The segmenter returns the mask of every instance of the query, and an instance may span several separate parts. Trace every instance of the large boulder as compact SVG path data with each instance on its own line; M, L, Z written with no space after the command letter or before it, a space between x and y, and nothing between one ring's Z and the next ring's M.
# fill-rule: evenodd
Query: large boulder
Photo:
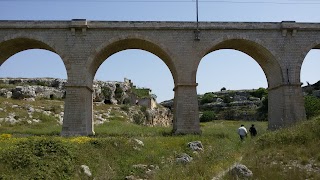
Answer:
M36 97L35 88L31 86L16 86L16 88L12 89L12 98L16 99L20 99Z
M238 178L243 179L248 178L253 176L253 175L252 171L245 166L246 165L241 164L237 164L231 168L230 172L232 175L237 177L238 180Z

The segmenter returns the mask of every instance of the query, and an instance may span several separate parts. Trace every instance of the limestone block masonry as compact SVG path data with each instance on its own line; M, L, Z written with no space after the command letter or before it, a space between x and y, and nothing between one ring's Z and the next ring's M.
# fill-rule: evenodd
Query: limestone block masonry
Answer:
M312 49L320 49L320 23L299 23L292 21L287 21L276 23L257 22L253 23L233 22L199 22L200 33L197 41L194 32L197 26L195 22L124 22L102 21L88 21L84 19L76 19L69 21L0 21L0 66L13 55L21 51L31 49L44 49L58 54L64 63L68 77L67 90L65 102L65 115L61 134L66 136L83 135L90 135L94 134L92 119L92 91L93 79L98 68L108 57L120 51L128 49L139 49L147 51L156 55L166 64L170 71L175 84L174 113L173 131L178 134L200 133L198 111L196 74L199 63L206 54L221 49L232 49L240 51L249 55L260 65L266 76L268 82L269 98L269 128L274 129L289 126L299 121L306 119L303 98L300 83L300 73L302 64L308 52Z

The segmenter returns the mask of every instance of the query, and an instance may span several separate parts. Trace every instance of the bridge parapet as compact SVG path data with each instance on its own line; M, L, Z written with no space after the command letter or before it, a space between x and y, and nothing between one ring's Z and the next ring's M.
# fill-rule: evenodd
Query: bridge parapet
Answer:
M185 30L193 30L197 27L196 22L162 21L89 21L85 19L74 19L70 21L27 21L5 20L0 20L0 29L65 29L76 28L105 29L146 29L144 30L153 29L151 30L160 29ZM289 29L312 30L320 30L320 23L301 23L293 21L284 21L282 22L199 22L199 29L202 30L276 30Z

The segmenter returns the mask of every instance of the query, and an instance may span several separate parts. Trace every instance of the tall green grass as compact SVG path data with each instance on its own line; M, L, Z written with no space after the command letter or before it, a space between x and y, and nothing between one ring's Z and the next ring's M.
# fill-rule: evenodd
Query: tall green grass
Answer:
M316 118L306 121L290 128L280 130L273 132L267 133L257 139L253 145L247 150L243 159L243 163L249 167L253 172L254 175L252 179L288 179L292 180L309 179L320 179L320 175L319 171L320 167L320 153L319 149L320 143L320 117L316 117Z
M244 143L240 141L236 133L238 126L243 123L249 126L250 122L222 121L218 121L201 124L202 130L202 135L196 135L174 136L170 135L171 128L151 127L143 127L120 120L115 120L96 128L96 136L91 138L87 137L82 137L66 138L46 135L38 137L4 137L0 139L0 167L1 177L5 179L18 179L29 171L34 173L26 175L29 179L38 177L50 179L51 177L62 178L57 175L51 175L55 172L60 171L63 165L59 166L52 159L59 155L59 161L69 164L69 169L65 169L64 174L62 179L81 179L80 166L84 164L88 165L96 179L123 179L129 175L134 175L135 177L153 179L209 179L232 164L242 155L243 149L253 141L249 137ZM187 143L192 141L201 141L205 151L195 154L187 147ZM195 159L189 164L180 164L176 163L176 157L182 153L187 153ZM147 175L146 170L132 167L137 164L143 164L160 168ZM23 166L16 167L18 163L7 163L13 159L11 152L17 157L26 161ZM264 123L256 123L257 128L266 129L267 125ZM138 139L144 142L144 146L138 145L133 139ZM66 154L62 153L55 148L65 149Z

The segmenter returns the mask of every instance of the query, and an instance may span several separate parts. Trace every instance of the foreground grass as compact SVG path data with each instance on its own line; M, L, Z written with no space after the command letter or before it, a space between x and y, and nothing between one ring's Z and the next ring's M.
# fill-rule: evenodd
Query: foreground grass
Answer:
M132 175L136 177L152 179L210 179L215 175L232 164L241 156L245 147L251 142L249 137L246 143L241 143L236 133L236 130L241 122L231 121L218 121L202 124L202 135L171 136L170 134L171 128L151 127L144 127L118 120L96 127L96 137L84 137L66 138L54 136L41 136L21 137L21 133L12 135L8 134L3 134L0 140L0 179L79 179L83 176L80 172L80 166L84 164L90 167L93 175L96 179L124 179L127 175ZM198 154L193 154L186 144L191 141L201 141L204 147L204 151ZM189 164L178 164L175 160L177 156L182 153L187 153L195 159ZM159 167L151 173L146 173L147 170L136 168L132 165L143 164L149 167ZM256 123L257 128L262 129L266 128L266 123ZM138 145L134 139L138 139L144 142L144 146ZM245 124L248 127L250 123Z
M320 179L320 153L319 149L320 141L320 117L302 123L290 128L271 132L266 132L267 122L254 122L258 132L258 138L247 138L245 142L241 143L236 132L240 124L250 127L252 122L226 121L217 121L201 124L202 135L171 136L171 127L147 127L130 123L123 118L115 116L107 123L95 127L96 136L90 137L78 137L68 138L60 137L61 127L52 117L41 114L35 114L36 119L42 119L41 123L35 124L22 123L14 125L4 124L0 125L0 179L80 179L84 177L80 170L80 166L84 164L90 167L94 179L124 179L127 175L132 175L138 178L151 179L210 179L236 162L242 157L241 163L247 166L254 174L251 179L288 179L292 180L307 179ZM34 107L50 111L61 112L61 101L45 101L39 102L29 102ZM7 100L6 109L15 112L17 116L23 117L28 106L21 101ZM195 154L186 146L189 141L201 141L205 151ZM176 158L182 153L187 153L193 157L193 162L186 164L176 163ZM134 166L139 164L148 165L145 170ZM223 179L238 179L228 173ZM145 146L138 145L135 139L141 140ZM19 104L19 109L11 107ZM8 116L0 113L0 117ZM106 107L98 106L102 110Z
M293 180L308 179L320 179L320 153L319 149L320 143L320 117L315 118L307 121L290 128L267 133L258 138L247 150L244 154L244 157L242 163L246 165L249 169L253 171L253 179L280 179L278 180L287 179ZM229 175L224 178L227 179L236 179L236 177Z

